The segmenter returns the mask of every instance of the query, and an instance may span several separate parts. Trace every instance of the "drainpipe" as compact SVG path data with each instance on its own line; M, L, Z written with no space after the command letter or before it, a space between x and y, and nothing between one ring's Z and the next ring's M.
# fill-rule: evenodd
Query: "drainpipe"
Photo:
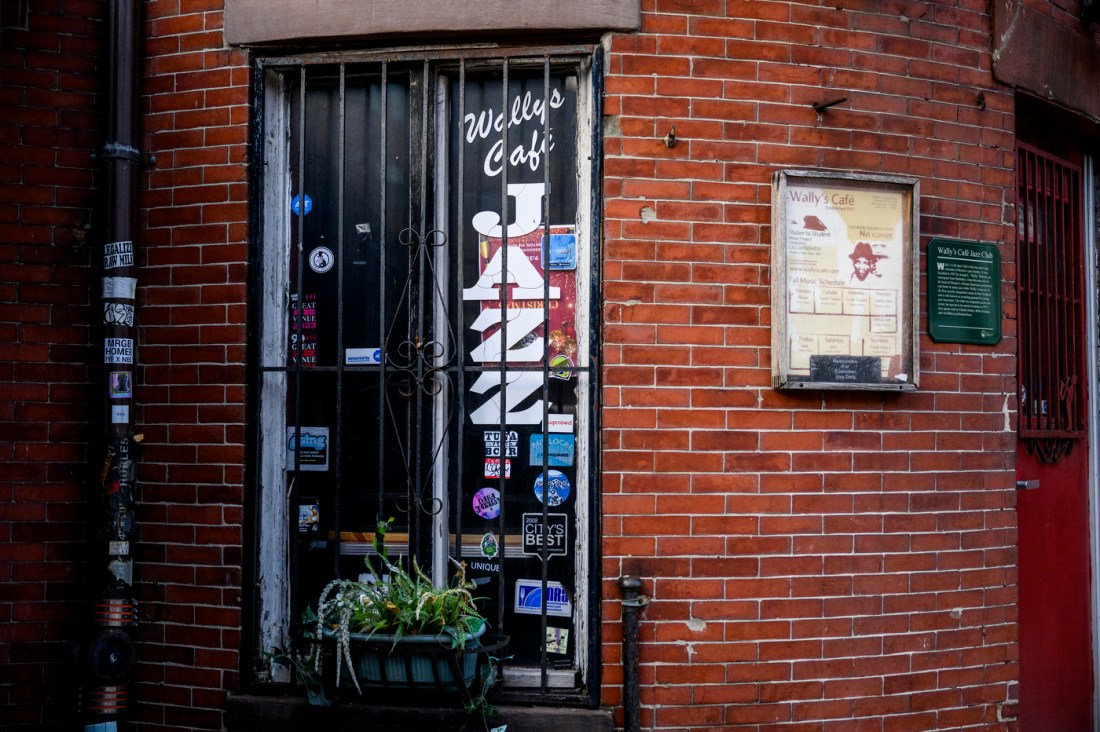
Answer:
M638 612L649 603L649 599L640 593L642 582L639 578L624 575L619 581L622 597L622 612L623 634L622 646L623 678L624 732L639 732L641 728L640 715L639 647L639 629Z
M92 634L85 657L88 679L83 697L84 732L114 732L128 709L128 681L137 657L133 637L137 616L132 584L132 539L134 527L135 483L134 450L142 435L134 435L132 407L135 369L136 219L140 154L135 146L137 117L140 4L138 0L109 0L107 64L108 83L106 140L102 154L105 165L107 201L107 234L103 257L102 297L104 330L102 395L105 451L102 463L96 466L98 481L93 490L95 504L91 527L98 544L88 563L93 591Z

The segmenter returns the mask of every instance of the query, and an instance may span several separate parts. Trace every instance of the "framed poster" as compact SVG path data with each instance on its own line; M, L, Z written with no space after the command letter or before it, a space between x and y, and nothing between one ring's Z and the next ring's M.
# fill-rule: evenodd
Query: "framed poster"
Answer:
M919 182L913 178L814 171L788 170L774 173L772 196L772 355L773 387L783 389L915 390L918 384L918 300Z

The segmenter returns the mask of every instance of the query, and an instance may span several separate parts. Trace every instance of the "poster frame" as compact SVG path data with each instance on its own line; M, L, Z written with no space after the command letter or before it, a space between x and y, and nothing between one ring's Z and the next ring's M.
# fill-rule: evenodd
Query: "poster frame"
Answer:
M772 342L772 386L776 389L880 391L900 392L915 391L919 385L919 194L919 180L909 177L836 171L787 169L775 171L772 178L771 308ZM901 336L900 369L893 380L852 379L850 374L844 379L819 379L792 373L791 330L788 315L788 300L792 283L788 254L791 216L787 215L791 185L850 188L901 194L903 203L900 223L902 227L901 288L898 298L898 332Z

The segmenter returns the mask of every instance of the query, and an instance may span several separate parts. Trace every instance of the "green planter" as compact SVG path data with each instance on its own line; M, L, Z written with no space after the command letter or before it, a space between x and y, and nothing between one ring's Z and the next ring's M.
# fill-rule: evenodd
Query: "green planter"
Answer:
M477 662L480 638L485 632L487 624L481 623L477 631L467 635L464 648L452 648L453 639L449 634L429 635L407 635L398 640L395 635L350 633L351 662L361 687L393 689L433 689L446 692L465 691L472 686L477 676ZM335 640L335 634L326 629L323 636Z

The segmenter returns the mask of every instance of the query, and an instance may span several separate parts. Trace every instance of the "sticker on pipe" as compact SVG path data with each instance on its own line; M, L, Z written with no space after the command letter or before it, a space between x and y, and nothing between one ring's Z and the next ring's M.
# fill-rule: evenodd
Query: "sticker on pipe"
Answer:
M103 362L106 364L133 364L133 339L125 338L104 338L104 358Z
M107 243L104 248L103 265L103 269L112 269L133 266L134 262L133 257L133 245L132 241L122 241L120 242Z
M113 302L104 302L103 319L104 324L109 325L119 325L132 327L134 323L134 314L135 310L133 305Z
M101 277L102 287L102 296L106 299L135 299L137 279L132 277Z
M132 373L129 371L113 371L109 373L109 394L111 398L132 398Z

